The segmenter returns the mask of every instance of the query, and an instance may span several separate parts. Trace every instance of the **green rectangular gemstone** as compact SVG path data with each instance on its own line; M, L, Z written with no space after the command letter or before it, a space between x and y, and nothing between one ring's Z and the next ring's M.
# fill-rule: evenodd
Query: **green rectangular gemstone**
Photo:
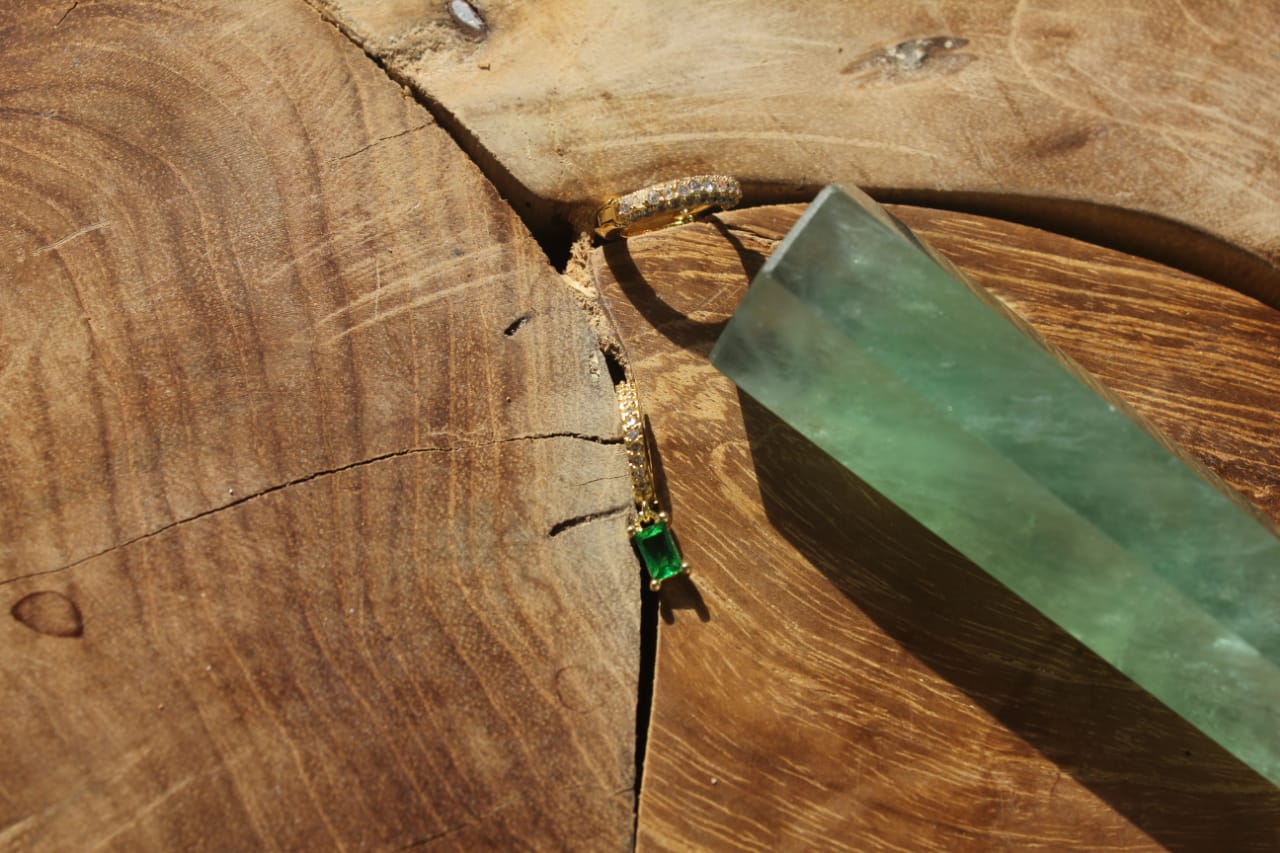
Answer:
M761 269L711 355L712 362L746 391L927 527L1264 776L1280 784L1280 538L1255 510L1042 341L987 293L966 280L866 196L827 187Z
M681 572L683 567L683 561L668 525L660 520L644 527L633 535L633 539L642 562L653 581L661 582Z

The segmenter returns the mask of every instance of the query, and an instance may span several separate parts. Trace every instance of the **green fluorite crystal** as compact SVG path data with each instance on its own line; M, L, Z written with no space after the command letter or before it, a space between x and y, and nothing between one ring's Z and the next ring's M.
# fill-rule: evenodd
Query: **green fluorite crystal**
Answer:
M968 282L866 196L831 187L823 191L759 273L711 355L712 362L746 391L931 530L1260 773L1280 784L1280 541L1268 524L1236 494L1178 452L1120 403L1101 394L1081 370L1057 354L985 292Z

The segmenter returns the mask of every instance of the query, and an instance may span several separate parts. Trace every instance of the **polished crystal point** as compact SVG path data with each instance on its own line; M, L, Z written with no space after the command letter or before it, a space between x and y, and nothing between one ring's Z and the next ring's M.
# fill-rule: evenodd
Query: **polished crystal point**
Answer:
M711 355L712 362L747 392L927 527L1265 777L1280 784L1280 543L1270 522L1040 338L985 291L966 280L864 194L826 188L759 272Z

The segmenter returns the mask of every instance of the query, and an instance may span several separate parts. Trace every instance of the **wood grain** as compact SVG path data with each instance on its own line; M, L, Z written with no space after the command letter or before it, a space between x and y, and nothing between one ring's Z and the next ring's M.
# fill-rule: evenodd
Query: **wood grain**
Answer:
M365 48L440 108L478 157L504 178L504 191L533 205L553 201L581 225L607 195L687 174L728 173L745 180L748 201L800 200L830 181L859 185L881 198L913 198L1039 220L1190 268L1215 270L1230 287L1247 288L1280 306L1280 162L1273 142L1280 131L1280 6L1211 0L1126 0L1065 3L1060 0L951 0L947 2L800 0L762 4L558 0L536 3L502 0L478 3L490 26L485 38L468 37L450 18L444 6L405 0L311 0Z
M629 501L610 379L582 314L516 216L432 118L308 6L286 1L176 4L110 0L6 4L0 11L0 718L0 850L307 850L511 846L629 848L633 834L639 585L620 513Z
M641 788L640 849L1073 850L1273 850L1280 842L1280 793L952 550L736 388L705 361L707 353L753 273L803 209L799 205L736 211L709 222L605 246L592 254L593 274L623 339L656 439L676 531L695 572L691 583L664 586L652 716ZM1280 404L1280 378L1258 367L1280 360L1280 313L1225 288L1154 264L1016 225L953 213L896 207L895 213L1267 512L1279 519L1280 448L1271 416Z

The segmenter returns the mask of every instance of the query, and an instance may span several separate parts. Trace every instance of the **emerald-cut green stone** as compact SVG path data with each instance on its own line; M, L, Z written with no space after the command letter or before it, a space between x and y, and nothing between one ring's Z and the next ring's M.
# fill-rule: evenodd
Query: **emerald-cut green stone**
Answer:
M642 527L632 538L645 568L652 580L659 583L681 572L683 567L683 561L668 525L664 522L658 521Z
M947 266L868 197L826 188L760 271L711 355L711 361L746 391L927 527L1268 779L1280 784L1280 543L1271 524L1137 417L983 291Z

